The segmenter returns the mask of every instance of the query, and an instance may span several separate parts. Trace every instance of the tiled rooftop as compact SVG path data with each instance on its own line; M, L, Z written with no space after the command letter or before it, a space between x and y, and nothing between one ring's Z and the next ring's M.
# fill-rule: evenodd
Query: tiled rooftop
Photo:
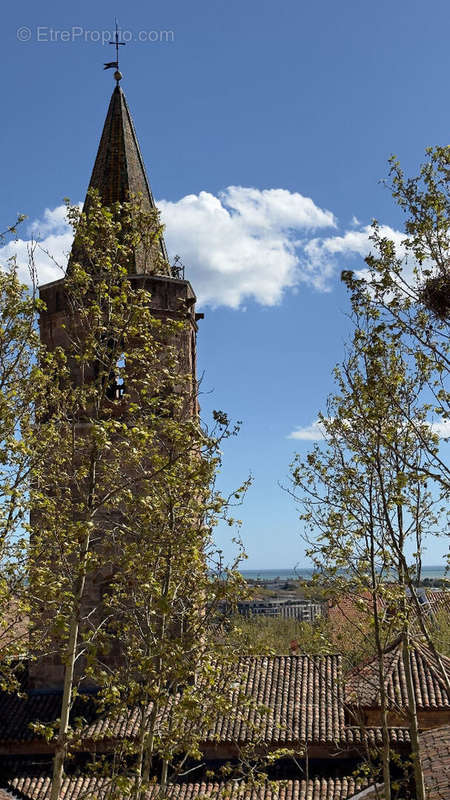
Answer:
M344 722L340 660L339 656L273 656L263 657L241 657L233 668L232 692L235 699L234 706L235 712L226 716L220 715L210 729L205 734L204 741L241 743L253 741L257 738L269 744L280 745L298 741L332 742L339 739ZM88 738L119 736L135 737L140 721L137 712L131 709L128 715L113 723L106 715L89 726L86 732ZM243 696L247 701L246 705L240 701Z
M421 644L416 644L410 651L410 659L416 698L416 703L419 710L450 709L450 701L440 669L439 664L430 650ZM379 707L380 701L378 684L377 661L373 660L367 664L354 668L346 679L346 701L351 704L356 704L366 707ZM386 691L390 708L403 708L407 706L407 689L402 655L403 646L401 641L396 641L386 652L384 658L385 680ZM441 656L446 669L450 671L450 658Z
M426 590L419 596L421 611L421 616L427 627L434 622L437 616L440 617L441 615L450 614L450 590L442 590L436 591ZM416 607L411 598L411 610L410 619L411 629L415 634L420 634L422 629L419 619Z
M35 739L36 735L29 725L34 722L41 722L45 723L52 722L60 716L61 692L55 691L40 692L35 691L21 697L13 694L0 693L0 742L26 742ZM88 695L78 697L73 707L73 717L82 716L88 721L93 719L95 715L95 708L92 696Z
M450 614L450 590L440 590L438 591L427 591L426 596L431 612L435 614L442 612L446 612Z
M236 713L219 717L205 736L205 741L236 742L240 743L263 739L267 744L280 745L292 742L332 742L341 739L344 724L343 693L339 656L302 656L246 657L239 659L233 671L233 685ZM30 741L34 735L29 725L32 721L50 722L59 716L60 693L55 692L33 692L26 698L18 698L14 695L4 696L0 703L0 741ZM85 738L133 737L138 731L138 714L132 710L125 718L112 722L106 714L96 718L92 698L78 698L73 712L74 716L83 716L87 722ZM243 694L249 699L248 706L238 701ZM259 711L257 707L265 707L267 711Z
M174 800L194 800L198 798L240 800L350 800L359 790L361 785L352 776L340 778L321 778L306 780L289 780L271 783L256 787L247 787L240 782L218 783L185 783L173 784L167 788L165 796ZM65 778L60 800L80 800L94 792L99 799L106 797L110 784L109 779L89 777ZM33 777L21 776L8 782L12 790L20 793L20 797L29 800L50 800L50 777ZM155 785L154 789L146 794L147 800L158 796L161 787Z
M420 734L420 752L424 776L425 786L428 791L427 800L449 800L450 796L450 725L446 725L438 728L428 730Z
M381 744L381 728L368 726L363 732L356 726L345 726L342 683L339 656L273 656L240 658L233 673L233 688L236 712L227 716L220 716L203 738L205 744L239 744L262 741L269 747L303 743L330 744L334 743L351 748L367 743L375 745ZM0 743L10 747L11 743L25 743L37 739L30 722L50 722L59 717L61 697L59 692L35 692L23 697L3 694L0 698ZM106 713L97 712L93 695L77 697L72 716L85 718L84 741L108 739L134 738L139 728L139 717L136 709L114 720ZM390 728L391 744L409 745L409 732L405 727ZM238 698L245 694L250 702L246 705L241 704ZM257 709L262 706L267 711L261 712Z
M381 746L383 741L381 727L366 727L362 728L357 726L346 726L342 733L341 742L358 745L367 743L371 746ZM410 745L410 730L405 727L389 727L389 734L391 745L400 744Z
M278 745L301 741L331 742L339 739L344 722L340 660L338 656L270 656L264 657L241 657L233 669L233 690L235 712L226 716L220 715L210 729L205 734L204 741L243 743L263 739L266 743ZM139 719L136 712L130 711L129 715L112 724L107 716L89 726L86 735L93 738L106 735L134 737L137 733ZM242 696L247 700L247 704L240 702Z
M236 672L236 681L247 696L251 697L253 704L267 706L271 713L259 716L260 732L264 740L280 744L295 741L314 741L327 742L339 739L344 722L342 695L343 691L340 656L311 656L302 655L296 656L246 657L239 660ZM240 718L219 718L210 734L222 741L247 741L252 735L249 724L254 720L258 723L258 716L250 709Z

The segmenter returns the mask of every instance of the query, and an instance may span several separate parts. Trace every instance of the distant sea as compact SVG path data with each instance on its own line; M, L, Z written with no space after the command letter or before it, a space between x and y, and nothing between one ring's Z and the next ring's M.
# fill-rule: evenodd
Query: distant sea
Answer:
M310 579L314 573L314 569L300 566L294 569L288 569L284 568L276 569L244 570L240 570L242 577L252 579L273 580L277 578L288 580L297 578ZM450 578L449 573L446 574L444 566L434 565L436 566L422 566L422 579L427 578Z

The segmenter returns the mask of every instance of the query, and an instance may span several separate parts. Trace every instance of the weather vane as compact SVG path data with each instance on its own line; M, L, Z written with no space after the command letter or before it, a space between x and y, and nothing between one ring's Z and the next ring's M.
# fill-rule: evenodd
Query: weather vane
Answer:
M104 63L104 69L115 68L114 78L116 79L117 85L123 76L119 70L119 47L124 45L127 43L119 41L119 32L117 18L115 20L115 40L108 43L114 45L116 49L116 60L112 62L108 62Z

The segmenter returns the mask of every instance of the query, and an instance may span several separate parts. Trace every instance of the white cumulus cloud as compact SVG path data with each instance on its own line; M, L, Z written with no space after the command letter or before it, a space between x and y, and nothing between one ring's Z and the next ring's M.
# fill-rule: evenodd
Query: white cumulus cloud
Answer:
M350 266L345 260L357 257L359 261L370 253L374 253L374 246L370 239L372 231L371 225L363 226L354 218L352 225L360 224L360 228L346 231L345 233L332 236L311 238L306 244L304 249L309 265L309 270L313 275L319 268L328 275L333 274L337 268L344 269ZM398 256L403 256L406 250L402 244L406 236L401 232L384 225L379 228L380 235L393 241L395 245ZM357 272L361 276L366 274L363 268Z
M441 438L445 439L450 437L450 419L444 420L430 423L431 430Z
M46 208L41 219L34 220L29 226L29 230L37 239L50 234L55 235L62 235L66 233L68 229L65 205L60 205L53 209Z
M158 202L166 228L166 239L171 257L178 253L188 268L187 275L195 287L200 303L216 306L222 304L236 309L244 302L250 299L267 306L279 303L285 290L294 287L303 280L314 284L314 277L302 271L299 250L316 229L336 227L336 222L333 214L318 207L310 198L281 189L258 190L251 188L231 186L217 196L204 191L196 195L188 195L176 202L163 201Z
M11 258L16 260L20 279L27 284L30 278L29 263L33 260L40 285L63 277L73 239L71 227L67 224L65 204L52 209L46 208L43 213L42 218L34 220L26 226L19 226L18 233L24 231L24 238L19 237L0 248L0 268L5 266Z
M307 441L320 441L324 439L325 432L323 426L317 418L313 423L307 426L300 426L296 428L286 438L291 439ZM428 423L432 431L439 436L439 438L445 439L450 437L450 419L444 419L444 420ZM331 420L333 418L327 418Z
M341 231L333 213L318 206L311 198L283 189L258 189L232 185L217 195L204 191L184 196L178 201L162 200L158 202L166 228L165 234L171 260L178 254L186 267L186 275L195 288L200 305L242 308L251 300L266 307L280 303L285 293L305 283L319 291L330 291L335 274L356 260L355 268L363 269L362 259L371 249L369 238L371 229L354 218L349 229ZM65 217L65 205L60 205L52 209L47 208L40 217L24 228L24 237L0 247L0 266L12 257L16 257L21 278L28 281L28 261L32 240L39 242L34 248L34 257L40 284L61 278L70 250L73 235ZM380 231L400 245L404 235L384 225Z
M287 438L291 439L309 441L319 441L324 439L324 428L317 418L311 425L297 428L289 434Z

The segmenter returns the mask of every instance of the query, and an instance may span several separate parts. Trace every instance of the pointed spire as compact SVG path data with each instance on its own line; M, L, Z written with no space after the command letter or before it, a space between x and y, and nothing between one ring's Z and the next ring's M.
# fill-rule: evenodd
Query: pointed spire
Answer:
M88 189L97 189L103 204L109 206L117 202L123 203L133 197L141 197L144 210L156 209L131 116L124 94L115 75L117 84L113 92L106 117L94 166ZM167 274L171 274L164 240L162 236L159 243L162 257L167 263ZM140 263L139 253L135 255L135 273L148 272L148 267Z

